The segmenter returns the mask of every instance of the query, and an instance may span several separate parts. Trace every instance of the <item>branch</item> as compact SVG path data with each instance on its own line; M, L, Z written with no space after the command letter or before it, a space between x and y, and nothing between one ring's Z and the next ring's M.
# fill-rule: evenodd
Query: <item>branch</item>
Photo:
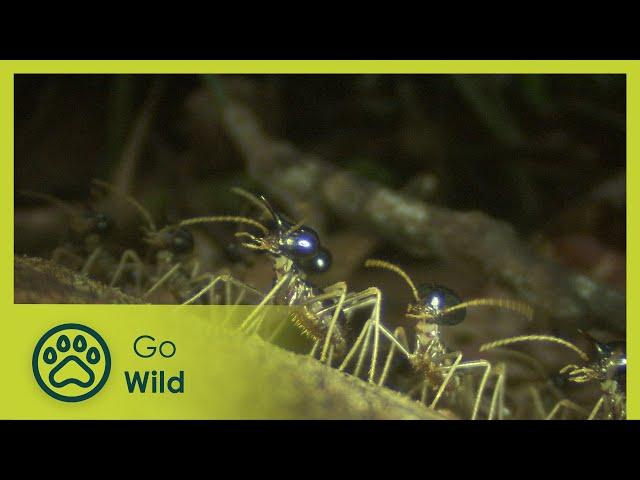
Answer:
M623 295L582 275L577 274L552 261L540 257L521 240L510 225L477 211L462 212L432 205L358 177L334 166L318 157L305 154L288 143L276 141L268 136L252 112L243 106L228 100L221 106L223 127L245 159L249 175L280 201L286 196L301 200L319 197L324 205L347 222L361 224L416 257L460 258L479 269L485 275L493 277L551 319L555 327L566 329L587 328L594 326L625 332L625 299Z

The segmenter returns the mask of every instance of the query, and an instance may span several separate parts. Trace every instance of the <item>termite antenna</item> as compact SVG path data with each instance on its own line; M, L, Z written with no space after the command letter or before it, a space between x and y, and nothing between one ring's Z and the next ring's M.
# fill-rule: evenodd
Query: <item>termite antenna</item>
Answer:
M242 188L238 187L232 187L230 191L240 196L241 196L253 204L258 207L268 216L273 216L271 210L267 207L263 201L256 196L250 192Z
M439 314L445 314L457 310L472 306L494 306L514 311L521 314L531 321L533 318L534 313L533 308L526 303L509 299L479 298L481 299L473 299L444 309L439 312Z
M284 233L284 236L287 236L299 229L304 225L304 220L302 220L294 225L290 228Z
M420 300L417 289L408 274L403 270L399 267L389 262L377 259L369 259L365 261L364 266L370 268L380 268L389 270L394 272L402 277L406 282L409 286L414 296L415 300L419 302Z
M104 181L97 179L93 179L93 183L104 188L117 195L119 195L134 207L141 215L148 224L152 232L157 231L151 215L147 209L143 206L134 198L130 195L117 189L116 187Z
M544 366L538 359L533 356L523 352L517 350L506 348L500 348L496 347L497 353L505 355L520 360L528 365L533 370L537 373L540 379L545 380L548 378L548 374Z
M275 210L263 195L259 195L259 200L263 203L264 207L268 210L269 213L273 218L279 228L281 228L283 224L283 221L281 217Z
M202 223L211 223L218 222L237 223L244 224L253 226L261 230L264 234L268 234L269 230L261 223L250 218L238 216L211 216L207 217L197 217L181 221L179 225L184 226Z
M510 337L481 345L479 350L482 352L495 348L516 343L531 341L548 342L562 345L576 352L586 363L590 360L587 354L575 345L563 339L557 337L545 335L524 335L522 336Z
M590 334L582 329L578 329L578 331L584 338L588 340L590 344L594 347L598 355L602 356L607 353L607 346L598 340Z

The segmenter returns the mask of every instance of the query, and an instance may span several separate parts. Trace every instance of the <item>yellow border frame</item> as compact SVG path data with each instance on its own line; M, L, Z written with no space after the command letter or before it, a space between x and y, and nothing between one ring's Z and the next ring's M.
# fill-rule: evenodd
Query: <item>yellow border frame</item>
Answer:
M575 60L529 61L416 61L372 60L335 61L327 60L276 61L262 60L249 61L113 60L29 60L25 61L0 61L0 153L2 161L0 220L4 226L0 241L0 259L6 258L5 267L0 275L0 310L3 318L20 316L21 305L13 305L13 245L14 238L13 193L13 148L14 92L13 75L19 73L140 73L170 73L181 74L204 73L291 73L306 74L393 73L397 74L438 73L504 73L552 73L556 74L605 73L627 74L627 132L640 132L640 61ZM627 338L630 369L628 373L628 419L640 419L640 370L633 367L640 356L639 328L637 323L628 320L638 318L639 308L635 295L627 295ZM639 289L633 275L640 237L631 214L639 206L640 196L633 190L627 187L627 291L633 293ZM632 185L639 176L640 139L627 133L627 185Z

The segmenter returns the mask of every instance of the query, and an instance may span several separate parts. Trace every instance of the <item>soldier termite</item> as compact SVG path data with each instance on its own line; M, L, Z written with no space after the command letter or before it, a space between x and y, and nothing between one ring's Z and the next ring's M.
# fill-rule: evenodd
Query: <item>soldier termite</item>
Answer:
M144 262L134 249L129 249L124 252L110 282L112 286L117 285L123 274L133 267L137 284L138 293L143 298L148 298L162 287L167 289L179 303L190 296L195 286L209 278L208 274L199 275L200 264L194 255L194 240L190 231L181 223L177 225L168 225L162 228L157 228L150 213L137 200L130 196L117 191L112 185L96 179L94 183L115 193L122 196L139 213L146 223L143 240L149 249L151 258ZM145 279L146 281L145 292L140 291Z
M490 350L504 358L509 367L518 365L520 373L518 381L510 375L510 385L508 391L515 409L509 412L510 418L531 419L546 419L554 405L567 407L557 418L563 418L575 411L586 418L589 412L575 403L567 399L561 389L568 383L561 374L549 372L546 366L535 357L524 352L503 347L497 347Z
M75 206L52 195L28 191L20 191L23 196L44 200L58 207L64 211L69 221L68 225L70 234L66 245L58 247L53 251L52 260L78 270L84 275L94 274L98 277L106 276L116 262L116 258L110 251L107 245L114 226L113 219L105 212L96 210L93 206Z
M348 292L345 281L319 289L307 279L307 272L325 272L331 265L331 257L328 251L321 246L318 236L311 228L301 223L294 224L274 209L264 197L256 197L242 190L242 194L269 215L267 225L248 218L231 216L204 217L189 220L190 224L210 222L235 222L253 226L260 233L239 232L235 235L241 239L241 245L247 249L267 253L273 261L274 283L272 288L239 327L246 332L259 332L263 319L262 315L265 305L272 303L276 305L295 306L290 320L306 335L315 342L310 353L314 357L319 350L319 359L330 364L334 358L342 358L339 370L346 369L356 352L361 348L354 373L358 375L363 364L371 333L375 332L373 351L377 351L378 337L375 325L379 324L381 295L377 288L373 287L360 292ZM372 310L370 318L350 349L346 330L348 317L353 312L367 308ZM219 276L212 279L209 284L184 304L189 304L220 282L228 281L229 277ZM369 378L372 382L374 371L373 365Z
M600 342L585 332L581 332L591 343L595 351L595 355L592 359L582 350L572 343L560 338L548 335L525 335L503 339L481 345L480 351L485 351L498 347L524 342L549 342L565 346L575 352L584 361L581 365L569 364L560 369L559 373L570 382L581 384L594 381L599 382L602 394L588 415L587 420L595 419L602 411L602 418L609 419L624 419L626 415L626 343L618 341L609 343ZM562 408L572 409L580 412L584 410L571 401L565 399L558 402L547 415L547 419L554 419Z
M445 392L455 390L461 381L459 374L471 370L480 370L482 375L472 408L471 419L476 419L487 383L493 370L497 377L489 408L488 418L501 417L504 407L505 364L499 364L494 368L487 360L462 361L462 352L452 351L444 345L439 327L456 325L462 322L466 315L466 308L473 306L494 306L512 310L531 318L534 311L527 305L513 300L485 298L462 302L454 292L445 287L434 285L421 285L418 289L409 276L400 267L382 260L370 259L365 262L365 266L390 270L403 278L410 288L415 302L408 305L406 317L416 320L415 328L416 342L414 349L410 348L404 330L400 326L393 334L379 323L378 328L392 342L379 383L384 385L395 349L399 350L408 360L420 378L421 386L421 401L426 402L428 388L436 390L430 404L430 408L435 408Z

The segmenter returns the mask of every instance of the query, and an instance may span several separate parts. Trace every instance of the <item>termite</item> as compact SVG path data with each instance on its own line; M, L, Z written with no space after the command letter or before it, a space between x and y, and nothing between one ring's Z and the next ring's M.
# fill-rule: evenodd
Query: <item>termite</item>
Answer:
M69 266L76 268L84 275L96 274L97 270L106 275L117 261L107 245L114 228L114 220L105 212L97 210L92 206L86 206L82 207L70 204L52 195L28 191L21 191L22 195L46 201L62 209L65 213L69 221L68 225L70 234L66 245L58 247L53 251L52 258L53 262L65 264L69 261Z
M432 388L436 392L428 406L435 408L446 392L454 391L461 381L460 373L476 370L482 371L482 375L472 408L471 419L477 418L485 389L492 370L497 376L490 404L488 418L501 417L504 409L504 393L506 365L502 363L494 367L486 360L462 361L463 355L460 351L452 351L443 343L440 327L445 326L453 326L462 322L466 316L466 308L474 306L494 306L509 309L522 314L530 319L534 315L531 307L521 302L507 299L483 298L463 301L449 288L437 285L422 285L417 287L406 272L394 264L379 259L370 259L365 262L366 267L386 269L399 275L409 286L415 302L408 305L405 316L415 321L415 346L410 348L404 329L400 326L393 334L382 325L378 324L381 333L391 340L392 344L386 359L384 369L378 384L384 385L395 349L405 356L420 379L421 385L421 401L427 403L427 389Z
M574 344L561 338L549 335L526 335L507 338L488 343L481 346L480 350L485 351L498 347L524 342L548 342L561 345L575 352L582 359L582 364L569 364L561 368L559 372L567 381L579 384L591 382L599 382L602 394L586 418L590 420L600 417L606 419L624 419L626 415L626 343L621 341L603 343L597 340L587 333L580 331L591 343L596 354L591 358L582 350ZM556 404L545 418L552 419L556 417L561 409L566 408L580 412L584 410L566 398Z
M300 330L314 341L310 354L314 357L319 350L319 359L330 364L334 358L343 358L338 369L345 370L356 352L360 352L354 374L359 375L372 331L374 335L374 357L378 347L378 325L380 321L381 291L373 286L360 292L348 292L346 282L341 282L322 288L313 285L307 278L308 273L322 273L331 267L331 255L320 243L317 233L311 228L301 223L294 223L275 210L263 196L256 197L246 191L234 190L258 206L269 215L269 221L265 224L246 217L228 216L204 217L183 221L182 224L217 222L241 223L255 228L256 234L245 231L236 233L244 248L268 254L272 261L274 276L273 286L247 318L240 324L240 329L246 332L258 332L263 320L264 307L269 303L294 307L290 319ZM349 345L347 330L348 318L354 311L370 308L371 316L353 344ZM211 279L210 283L185 303L190 304L221 282L229 281L229 275L221 275ZM372 365L368 380L373 381L376 366Z

